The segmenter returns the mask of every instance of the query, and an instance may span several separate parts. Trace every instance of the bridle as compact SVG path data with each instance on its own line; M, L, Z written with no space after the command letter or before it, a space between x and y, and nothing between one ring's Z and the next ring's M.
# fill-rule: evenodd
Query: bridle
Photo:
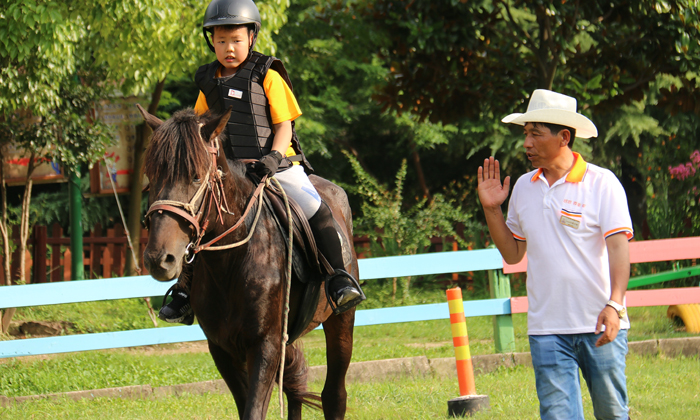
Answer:
M210 169L205 176L196 192L188 202L184 202L173 200L158 200L153 202L145 216L144 223L147 228L150 223L150 219L155 212L162 214L165 210L184 219L195 229L195 235L185 248L185 262L191 263L197 253L203 250L216 250L233 248L248 242L257 223L262 205L262 190L268 182L266 176L260 181L246 207L245 211L236 223L224 232L205 244L200 245L209 225L209 215L214 204L217 211L217 221L224 224L222 212L231 215L235 214L229 208L224 194L222 169L218 167L217 162L220 150L218 137L212 140L213 146L206 144L200 135L200 139L204 144L208 152L212 156ZM254 223L247 238L234 244L214 247L212 245L241 226L257 200L260 201Z

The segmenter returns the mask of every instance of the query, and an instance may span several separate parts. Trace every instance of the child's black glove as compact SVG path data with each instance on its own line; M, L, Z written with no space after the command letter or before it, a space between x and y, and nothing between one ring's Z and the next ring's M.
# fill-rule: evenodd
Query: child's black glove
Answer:
M261 177L267 175L271 177L276 173L279 166L283 158L282 154L274 150L268 154L264 156L258 161L252 164L252 171L259 175Z

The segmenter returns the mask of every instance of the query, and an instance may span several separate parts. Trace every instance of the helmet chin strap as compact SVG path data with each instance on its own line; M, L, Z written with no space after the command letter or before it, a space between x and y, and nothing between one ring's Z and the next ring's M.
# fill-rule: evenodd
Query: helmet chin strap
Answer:
M215 49L210 40L208 35L210 32L205 28L203 28L203 33L209 48L212 52L215 52Z

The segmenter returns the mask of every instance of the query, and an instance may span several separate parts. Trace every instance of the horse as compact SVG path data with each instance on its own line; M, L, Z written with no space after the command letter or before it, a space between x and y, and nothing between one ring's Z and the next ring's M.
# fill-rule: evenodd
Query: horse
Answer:
M326 343L327 375L321 395L307 391L307 368L302 349L297 344L284 342L282 331L287 269L287 244L269 209L255 198L260 189L246 175L246 162L227 160L221 147L230 110L219 116L209 114L197 115L191 109L179 111L164 122L139 107L144 120L154 130L144 158L144 172L149 181L149 207L155 202L173 205L148 210L148 242L143 255L145 266L156 280L169 281L180 276L185 258L189 260L194 244L218 239L218 245L242 244L233 248L199 253L194 260L190 294L192 308L206 337L211 355L217 368L233 396L241 420L265 419L284 353L283 390L287 398L288 420L301 419L302 405L323 409L325 419L343 419L346 411L347 393L344 381L352 355L355 308L336 315L326 299L320 298L310 323L302 335L322 324ZM310 179L332 211L346 238L352 242L352 218L347 196L341 187L311 174ZM300 310L300 283L295 279L289 292L289 320ZM352 257L345 269L357 279L359 270L354 249L350 246Z

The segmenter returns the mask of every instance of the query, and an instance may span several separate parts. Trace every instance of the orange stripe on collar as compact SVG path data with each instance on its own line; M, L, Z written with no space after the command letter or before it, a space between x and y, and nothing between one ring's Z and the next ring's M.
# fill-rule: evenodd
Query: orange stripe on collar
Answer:
M577 152L573 152L574 157L575 161L571 170L568 174L566 178L566 182L577 183L582 181L587 171L587 164L583 158ZM543 169L539 168L534 174L531 179L531 183L537 181L543 173Z
M577 153L573 152L575 160L573 167L569 173L566 178L566 182L577 183L582 181L587 171L587 164L581 156Z
M531 179L531 182L534 182L538 180L540 176L543 172L543 169L541 168L539 168L535 173Z

